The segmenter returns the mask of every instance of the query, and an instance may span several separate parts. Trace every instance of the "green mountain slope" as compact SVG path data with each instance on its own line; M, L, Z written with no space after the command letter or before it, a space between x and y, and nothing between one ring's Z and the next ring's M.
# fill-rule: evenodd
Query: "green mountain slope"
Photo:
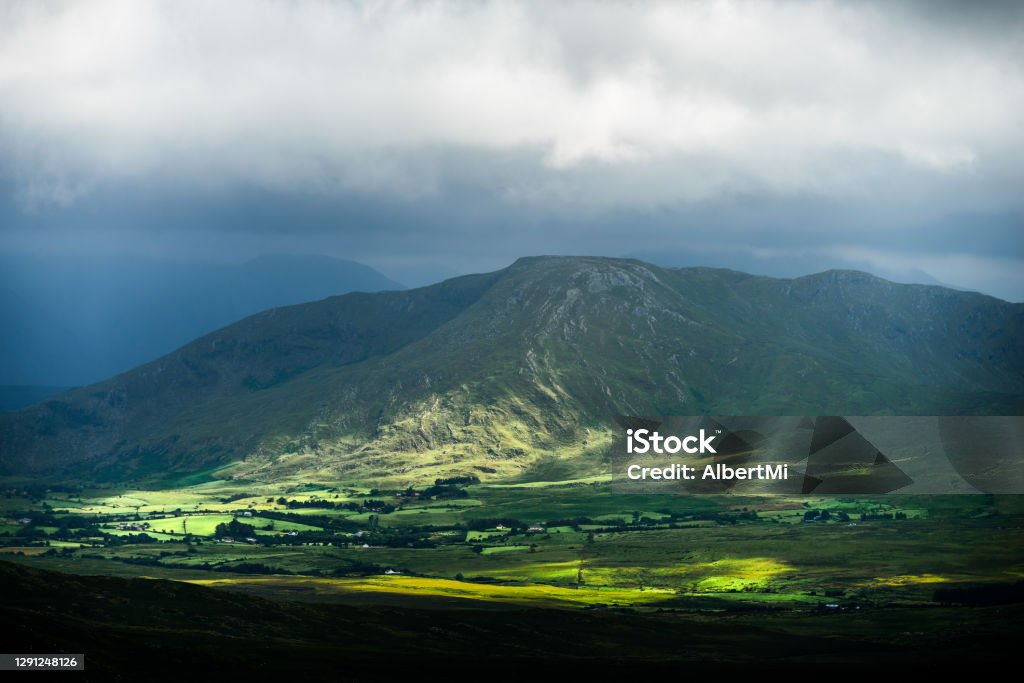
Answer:
M909 414L1018 413L1024 404L1024 305L936 287L894 284L862 273L836 271L785 281L716 269L663 269L637 261L579 257L524 258L502 271L456 279L413 291L350 295L264 312L200 339L163 358L108 381L68 393L26 411L0 416L0 465L9 473L75 472L123 479L195 471L234 462L237 476L309 473L346 479L402 482L458 473L487 477L517 474L546 455L580 457L607 444L611 414Z

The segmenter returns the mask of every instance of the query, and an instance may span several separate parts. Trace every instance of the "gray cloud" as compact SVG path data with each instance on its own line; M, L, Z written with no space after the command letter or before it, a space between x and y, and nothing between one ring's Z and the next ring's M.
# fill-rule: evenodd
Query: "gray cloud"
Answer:
M719 244L765 255L780 243L803 244L831 264L872 264L879 269L944 270L964 285L1022 299L1020 240L992 255L986 243L1003 239L1004 228L978 229L1001 215L1020 228L1024 93L1021 7L1015 3L649 2L327 3L104 0L84 3L15 3L0 8L0 165L9 204L0 244L22 248L42 231L118 243L190 243L189 232L202 228L230 253L245 239L253 251L305 233L312 248L336 248L378 264L409 263L392 238L403 233L414 252L461 270L493 265L521 253L564 251L630 253L637 242L676 244L709 233ZM137 196L140 188L194 205L175 221L142 205L136 211L108 209L118 195ZM223 207L255 193L282 207L279 221L260 220L257 211ZM982 216L949 239L948 216ZM313 204L304 222L282 211Z
M392 4L131 2L115 1L56 5L18 4L6 7L0 60L5 154L30 198L67 202L104 178L163 172L237 179L274 187L377 189L415 196L437 190L436 169L422 168L402 151L442 145L494 150L536 149L542 169L571 171L591 164L621 171L670 166L677 177L636 199L641 202L703 199L737 187L763 187L782 192L852 193L871 181L873 168L832 162L837 154L867 150L911 171L968 175L1021 155L1018 113L1024 104L1024 77L1006 57L1020 50L1014 35L985 31L985 42L911 21L913 15L885 15L876 6L791 3L509 4L400 3ZM524 194L560 188L526 187ZM969 11L946 9L955 18Z

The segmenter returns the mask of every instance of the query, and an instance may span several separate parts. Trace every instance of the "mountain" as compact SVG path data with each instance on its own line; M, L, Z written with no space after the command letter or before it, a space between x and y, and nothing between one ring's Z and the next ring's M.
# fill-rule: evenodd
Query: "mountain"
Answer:
M274 307L311 301L352 291L379 291L405 288L365 265L352 261L316 255L262 257L239 265L185 263L76 255L72 257L0 258L0 317L6 332L0 340L0 383L15 385L85 385L155 359L198 337L254 313Z
M529 469L567 461L594 468L594 453L609 443L612 414L1018 414L1024 405L1024 307L978 294L920 285L898 285L860 272L832 271L794 279L777 279L709 268L669 269L631 260L582 257L532 257L494 273L464 276L417 290L351 294L262 312L201 338L164 357L102 383L74 390L25 411L0 415L0 467L8 473L76 473L101 478L134 479L223 469L220 476L300 476L400 483L473 473L483 478L529 474Z
M967 288L941 281L926 271L908 264L892 264L888 266L838 255L825 250L810 249L782 250L766 253L752 253L739 250L711 245L694 248L665 247L657 248L646 247L623 255L627 258L633 258L649 262L662 267L687 267L697 265L731 269L779 278L792 278L819 272L823 269L861 270L896 283L933 285L963 290Z
M68 391L71 387L60 387L29 385L0 385L0 412L19 410L33 405L58 394Z

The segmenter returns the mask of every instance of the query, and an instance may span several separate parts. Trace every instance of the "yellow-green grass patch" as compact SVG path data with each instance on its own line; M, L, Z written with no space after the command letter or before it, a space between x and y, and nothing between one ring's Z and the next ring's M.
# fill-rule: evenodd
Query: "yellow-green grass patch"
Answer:
M458 598L477 601L570 606L598 605L625 606L648 604L670 599L675 595L673 591L606 588L573 588L540 584L482 584L445 579L401 576L381 576L333 579L298 577L272 577L190 579L189 582L207 586L237 589L254 588L272 592L276 589L282 592L303 590L325 595L340 594L377 593L410 596Z

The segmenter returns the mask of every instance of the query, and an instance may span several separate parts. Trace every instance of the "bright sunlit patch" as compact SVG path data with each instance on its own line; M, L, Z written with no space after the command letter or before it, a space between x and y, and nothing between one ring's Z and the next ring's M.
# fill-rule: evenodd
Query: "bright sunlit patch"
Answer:
M887 586L906 586L920 584L926 584L943 583L951 581L951 579L943 576L928 573L916 575L912 574L890 576L888 577L875 577L874 582Z
M482 584L435 578L395 576L372 576L374 577L332 579L314 578L268 577L213 579L195 579L187 582L206 586L232 588L254 588L260 592L312 590L321 595L352 593L381 593L410 596L455 598L494 602L525 603L548 603L566 605L615 605L624 606L662 601L675 596L674 591L603 588L576 588L536 584L506 585Z
M771 558L755 557L751 558L726 558L709 562L688 563L666 567L588 567L583 574L589 585L643 586L653 585L671 587L700 592L713 592L755 590L766 588L774 577L795 570L787 564Z

